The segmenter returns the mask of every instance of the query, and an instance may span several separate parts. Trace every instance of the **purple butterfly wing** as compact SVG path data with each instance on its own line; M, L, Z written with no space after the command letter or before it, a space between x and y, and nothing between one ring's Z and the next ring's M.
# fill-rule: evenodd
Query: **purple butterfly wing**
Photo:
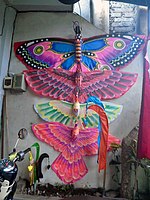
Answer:
M83 54L85 53L87 55L82 61L82 63L86 63L86 65L90 65L91 61L91 59L96 61L95 62L95 69L112 69L112 70L116 69L120 69L123 67L127 66L143 49L145 45L146 36L142 35L141 36L137 35L133 36L129 35L118 35L112 34L114 35L107 35L97 36L90 38L89 38L83 42L82 50ZM99 48L100 44L100 43L104 43L104 41L106 45L105 46L104 44L102 48ZM93 61L92 64L94 65Z
M16 42L14 45L14 49L16 57L29 69L35 69L54 68L71 68L75 63L75 47L74 42L73 40L69 40L62 38L40 38L42 39L29 40L31 41ZM70 62L65 62L68 61Z

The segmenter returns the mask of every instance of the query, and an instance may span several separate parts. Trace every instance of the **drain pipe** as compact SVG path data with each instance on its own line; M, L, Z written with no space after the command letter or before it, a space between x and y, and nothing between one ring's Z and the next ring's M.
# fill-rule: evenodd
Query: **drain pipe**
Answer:
M4 156L4 112L5 108L4 110L5 104L5 95L1 94L1 101L2 99L1 107L2 105L1 112L1 160Z

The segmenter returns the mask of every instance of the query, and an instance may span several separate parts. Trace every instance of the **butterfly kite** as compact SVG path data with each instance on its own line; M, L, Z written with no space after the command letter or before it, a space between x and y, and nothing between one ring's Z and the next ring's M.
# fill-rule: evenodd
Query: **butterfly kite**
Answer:
M88 72L94 70L112 69L112 70L121 68L129 64L138 54L143 48L144 44L145 36L118 35L113 34L111 35L106 35L96 36L88 38L82 38L81 33L81 29L79 25L75 23L74 31L75 29L75 39L53 38L44 38L27 41L20 42L16 42L14 46L16 57L29 69L36 69L59 68L71 71L76 72L79 64L82 72Z
M28 70L24 70L24 74L29 87L35 93L41 96L50 98L55 100L57 106L54 105L53 102L45 104L39 104L35 106L36 111L44 120L46 119L51 120L51 122L42 124L33 125L32 129L36 137L50 145L56 150L60 152L60 155L56 159L52 165L52 168L61 180L62 180L66 183L72 183L82 178L87 172L87 168L83 160L83 156L96 154L98 149L97 140L99 132L97 128L91 127L84 127L78 125L78 119L84 122L81 114L83 106L89 96L95 96L102 100L118 98L127 92L137 80L137 74L133 73L123 72L119 70L129 64L139 53L143 49L145 40L144 36L114 35L105 35L88 38L82 38L80 25L76 21L74 24L75 39L53 38L44 38L20 42L16 42L14 46L16 57L26 66ZM93 104L90 108L94 112L85 118L89 123L93 124L93 119L96 115L94 111L98 114L102 122L102 142L98 159L100 163L99 170L106 168L106 159L107 141L109 141L107 116L101 107L95 108ZM65 114L63 107L60 112L58 112L60 105L65 106L71 106L75 115L75 122L72 116L73 124L68 127L69 118L61 116ZM59 104L57 100L63 100Z

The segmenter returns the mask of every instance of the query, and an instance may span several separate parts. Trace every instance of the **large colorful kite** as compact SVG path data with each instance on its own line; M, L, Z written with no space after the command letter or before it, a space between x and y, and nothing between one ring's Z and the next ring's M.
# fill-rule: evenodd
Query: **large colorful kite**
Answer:
M106 154L111 145L111 143L115 143L120 144L120 140L112 135L108 134L108 120L105 112L103 108L98 105L90 105L88 109L94 110L99 115L100 121L100 130L97 128L85 128L81 129L78 125L78 123L75 124L74 128L71 128L61 123L57 122L52 122L32 125L33 132L38 139L52 146L55 150L60 152L60 154L52 164L51 167L60 179L65 183L73 183L82 178L88 171L88 170L82 156L90 156L98 154L98 162L99 166L98 169L99 171L106 168ZM98 137L100 134L100 141L98 146Z
M65 101L51 100L52 101L39 103L34 104L34 109L39 116L41 118L45 121L50 122L59 122L71 127L74 127L74 125L78 119L78 125L79 123L81 128L85 120L86 106L87 105L86 103L82 104L73 104ZM104 107L109 123L113 122L121 113L124 106L105 101L101 103L103 103ZM99 122L99 115L94 111L89 109L86 115L87 126L90 127L97 127ZM91 102L90 101L89 105L95 104Z
M103 104L97 97L89 97L86 104L81 104L78 113L73 111L78 108L76 106L70 103L62 101L51 100L51 101L45 103L35 104L34 107L39 116L46 121L50 123L46 123L34 125L32 127L33 132L38 139L48 144L61 153L52 164L51 168L64 183L73 183L82 178L88 171L82 156L90 156L98 154L99 171L106 168L106 158L107 150L111 149L111 144L114 143L120 144L120 140L114 136L108 133L108 117L110 122L114 120L120 113L123 107L109 102ZM106 107L106 113L104 110Z
M59 38L45 38L22 42L15 43L15 52L17 57L29 70L24 72L28 84L33 91L37 94L55 99L64 100L74 103L77 97L80 103L84 103L89 96L96 96L102 100L118 98L127 92L135 82L138 74L134 74L117 71L115 70L121 68L130 63L143 48L145 38L144 36L114 35L108 35L98 36L86 39L82 39L81 33L81 29L78 22L74 22L75 40L70 40Z
M32 129L36 137L42 141L50 145L56 150L60 152L60 155L56 159L52 165L52 168L59 178L66 183L72 183L82 178L87 173L87 169L82 156L98 154L99 171L106 168L106 152L108 147L107 145L110 138L108 128L108 119L103 107L93 104L88 107L99 116L100 123L97 124L99 128L89 127L79 125L79 121L81 118L84 124L85 124L81 114L79 110L83 103L85 103L90 96L95 96L101 100L118 98L128 91L136 81L137 77L136 73L121 72L120 69L128 65L139 53L143 49L145 38L144 36L115 35L104 35L83 39L81 35L81 29L77 21L74 23L75 39L70 40L62 38L44 38L20 42L16 42L14 46L16 57L29 69L24 71L26 80L31 90L42 97L47 97L55 99L56 105L43 104L52 111L43 110L43 105L39 104L35 106L38 113L45 120L46 118L50 120L54 118L55 120L48 123L33 125ZM72 103L72 111L75 115L74 120L72 117L73 123L70 127L65 120L70 120L67 118L62 117L63 109L59 112L55 111L54 107L59 108L59 104L62 104L62 107L67 104L61 101L58 104L56 100L61 100L66 101L71 105ZM86 114L86 122L89 122L88 117ZM112 136L111 140L118 140ZM96 142L99 135L99 143ZM94 124L92 120L90 124Z
M76 34L75 39L53 38L44 38L27 41L20 42L16 42L14 45L15 53L18 59L29 69L36 69L59 68L76 72L78 68L78 63L80 63L80 67L82 72L87 72L95 70L112 69L110 70L119 69L128 65L139 53L143 49L145 38L145 36L141 36L135 35L136 36L126 35L103 35L91 37L86 39L81 37L81 27L76 23L74 29Z
M88 72L80 73L82 72L71 72L66 70L58 69L43 69L41 70L30 70L24 71L25 77L29 87L33 91L38 95L55 99L67 101L73 103L76 101L76 96L78 96L79 103L85 103L87 98L90 96L97 96L99 99L104 100L112 99L121 97L124 94L130 89L135 82L137 78L137 74L132 74L130 73L111 70L107 70L99 71L99 70Z

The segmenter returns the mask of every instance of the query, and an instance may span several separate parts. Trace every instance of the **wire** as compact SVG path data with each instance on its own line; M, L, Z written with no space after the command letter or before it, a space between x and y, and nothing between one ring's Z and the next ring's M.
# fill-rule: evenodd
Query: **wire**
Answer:
M13 22L13 29L11 41L10 51L8 63L8 67L7 74L9 75L10 74L9 69L10 71L10 63L12 52L13 47L12 49L13 45L13 41L14 33L15 26L17 15L17 14L16 12L15 18Z
M6 15L7 5L4 10L3 17L2 27L0 35L1 37L3 34L5 23L5 19Z
M7 9L9 8L13 8L16 12L16 13L13 23L13 27L12 25L13 29L11 41L11 44L9 57L8 64L8 70L7 74L9 74L10 62L12 51L13 42L13 38L14 34L13 35L14 32L16 19L18 11L17 9L10 5L9 6L7 2L5 2L6 4L4 11L3 18L2 27L1 31L0 36L3 36L5 25L6 21L6 17Z
M80 2L78 0L78 4L80 16L82 15L82 12ZM82 17L80 17L80 21L81 31L82 29Z
M79 20L75 20L78 21L80 22L81 31L82 29L82 20L83 16L82 18L82 12L79 0L77 3L78 3L79 13L74 12L74 14L78 15L79 17L80 15L80 19Z
M1 37L3 34L6 21L5 18L6 20L6 12L8 8L12 8L17 12L19 11L14 7L9 5L9 6L6 4L3 15L3 19L1 32L0 35Z

